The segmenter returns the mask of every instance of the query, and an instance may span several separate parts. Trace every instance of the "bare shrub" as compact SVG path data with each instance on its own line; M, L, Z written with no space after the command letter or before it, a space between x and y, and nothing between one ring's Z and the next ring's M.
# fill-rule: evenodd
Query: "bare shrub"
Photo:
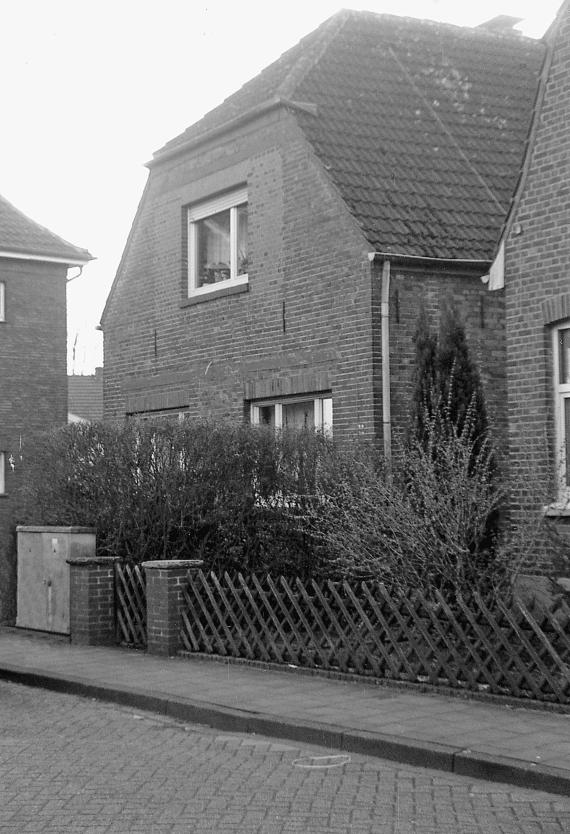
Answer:
M432 588L447 590L498 589L509 581L508 552L501 551L495 538L489 536L489 519L497 514L504 498L503 490L495 483L493 454L489 444L474 435L469 418L465 419L460 430L438 410L437 416L426 416L422 442L414 441L401 449L390 472L381 458L370 450L366 455L346 456L334 480L329 471L327 485L321 483L321 493L312 504L311 527L327 549L327 569L352 578L372 578L398 589L418 588L426 591Z
M138 562L148 559L204 558L207 566L219 569L266 570L307 575L317 569L320 551L299 523L308 494L314 493L317 461L326 439L307 432L293 435L239 425L209 421L151 422L75 424L43 436L37 444L25 450L25 482L20 501L19 522L39 524L94 525L98 530L98 551Z

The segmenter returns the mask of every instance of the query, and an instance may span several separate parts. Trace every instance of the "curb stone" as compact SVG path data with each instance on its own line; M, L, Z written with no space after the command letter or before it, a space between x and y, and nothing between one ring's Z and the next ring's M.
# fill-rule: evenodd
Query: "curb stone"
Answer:
M454 746L391 735L348 729L336 725L282 718L262 713L230 708L224 705L170 697L160 692L121 685L96 684L81 677L56 675L32 671L12 665L4 665L0 670L0 679L22 684L104 701L164 715L176 720L207 725L226 732L253 733L372 756L406 764L425 767L488 781L495 781L570 797L570 773L558 768L462 749Z

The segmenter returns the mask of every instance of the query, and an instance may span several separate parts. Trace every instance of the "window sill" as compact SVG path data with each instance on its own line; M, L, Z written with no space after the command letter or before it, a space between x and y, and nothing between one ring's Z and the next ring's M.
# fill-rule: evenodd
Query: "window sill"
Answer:
M182 301L180 306L184 308L207 302L216 299L249 292L249 284L246 283L236 285L227 287L221 287L218 289L214 289L210 292L193 295Z
M550 517L554 518L559 517L563 517L570 518L570 499L563 502L553 502L552 504L546 505L543 509L543 513L545 517Z

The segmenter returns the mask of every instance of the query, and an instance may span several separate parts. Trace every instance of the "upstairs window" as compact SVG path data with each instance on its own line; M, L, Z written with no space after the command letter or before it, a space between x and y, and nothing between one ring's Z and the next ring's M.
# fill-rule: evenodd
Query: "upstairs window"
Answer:
M570 322L565 322L553 330L554 383L556 436L560 492L564 495L570 494Z
M193 206L188 209L188 234L189 296L206 293L223 288L248 283L248 210L246 189L242 189Z
M5 494L5 453L6 452L0 451L0 495Z
M314 429L330 436L332 435L332 398L328 396L312 398L295 398L251 403L251 423L255 425L268 425L278 429L282 428L295 429Z
M0 281L0 322L5 322L5 283Z

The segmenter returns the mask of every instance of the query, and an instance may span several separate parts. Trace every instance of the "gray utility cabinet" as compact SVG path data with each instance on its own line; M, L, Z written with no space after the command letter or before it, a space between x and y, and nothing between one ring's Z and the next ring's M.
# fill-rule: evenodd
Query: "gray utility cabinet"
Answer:
M95 555L96 532L94 528L80 527L17 526L17 615L16 626L64 634L69 634L69 566L66 559L73 557Z

